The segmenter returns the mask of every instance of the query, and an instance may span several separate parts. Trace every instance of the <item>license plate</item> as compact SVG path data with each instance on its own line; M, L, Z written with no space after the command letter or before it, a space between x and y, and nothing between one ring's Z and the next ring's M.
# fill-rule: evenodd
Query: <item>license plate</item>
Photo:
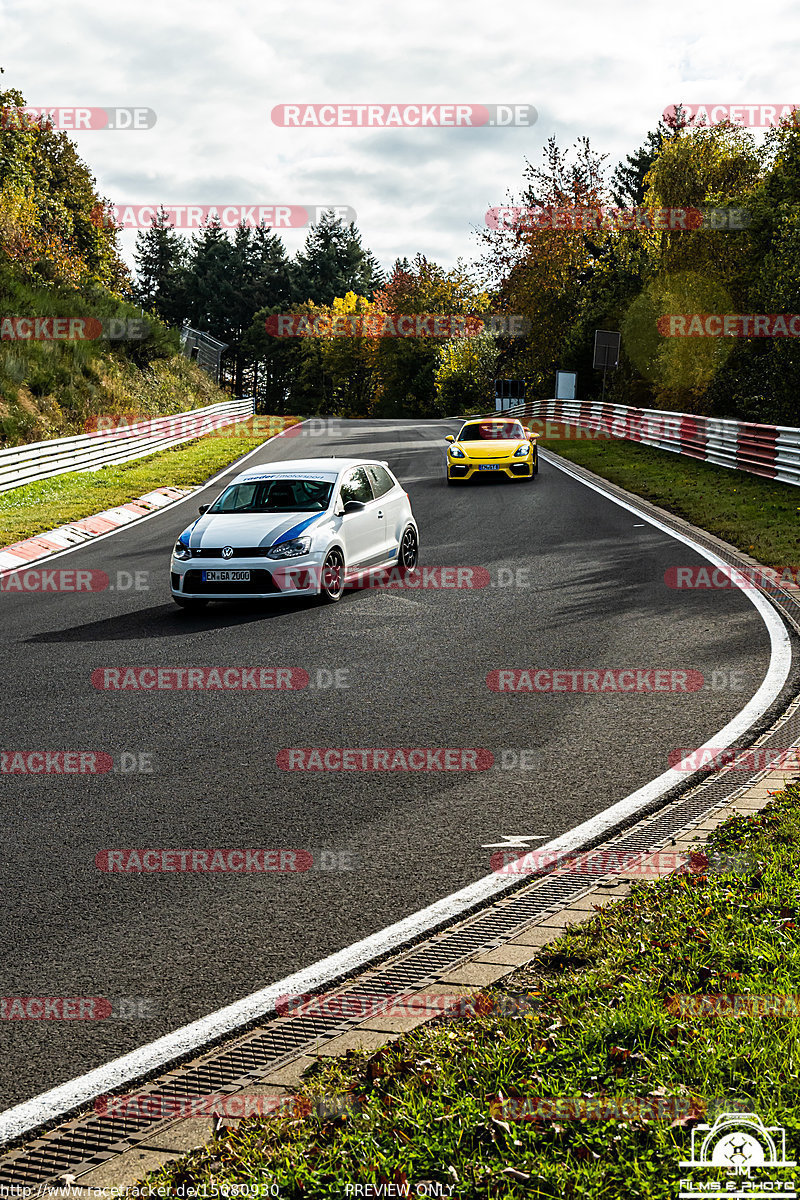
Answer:
M205 570L201 573L203 582L249 582L251 575L250 570Z
M479 471L495 470L499 470L499 465L491 464L489 465L479 465Z

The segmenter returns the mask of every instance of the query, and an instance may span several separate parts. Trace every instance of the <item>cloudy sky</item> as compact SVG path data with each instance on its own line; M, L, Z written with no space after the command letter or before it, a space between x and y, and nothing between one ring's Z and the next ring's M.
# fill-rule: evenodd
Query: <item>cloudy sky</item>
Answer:
M756 8L739 0L709 6L680 0L650 6L634 0L544 2L533 0L383 3L378 0L306 0L301 5L235 0L214 4L182 0L103 4L98 0L0 0L0 59L2 86L19 88L31 106L133 106L155 110L156 124L143 130L85 130L73 135L102 192L116 204L339 205L354 209L364 242L388 269L396 257L422 252L448 267L479 252L474 230L483 224L486 210L519 189L525 158L538 162L549 135L568 146L584 134L612 165L639 146L669 103L800 103L798 71L800 17L782 0ZM285 128L272 122L273 107L286 104L530 104L539 112L533 127L427 128ZM290 230L283 237L291 253L302 244L306 231ZM125 233L122 245L130 262L134 233Z

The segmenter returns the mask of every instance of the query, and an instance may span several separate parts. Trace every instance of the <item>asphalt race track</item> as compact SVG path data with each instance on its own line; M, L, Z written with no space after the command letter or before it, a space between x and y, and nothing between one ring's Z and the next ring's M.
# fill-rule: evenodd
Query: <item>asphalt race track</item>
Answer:
M359 420L270 442L247 462L337 454L385 458L407 488L421 532L421 565L483 566L492 584L479 589L352 590L334 607L282 602L212 605L197 616L176 609L167 589L169 551L177 535L222 486L56 561L53 566L140 574L147 588L59 594L0 593L4 632L1 703L4 750L99 751L114 756L115 771L97 775L1 776L5 997L147 997L152 1015L145 1019L2 1021L0 1107L29 1098L335 952L489 873L490 844L511 833L556 837L667 770L670 749L701 745L733 717L764 679L770 643L757 611L739 591L676 591L665 586L664 572L674 565L707 565L684 546L545 463L533 484L491 479L460 489L444 484L444 437L457 423ZM741 673L740 691L722 687L663 694L509 694L490 691L484 677L497 668L625 667ZM94 856L106 848L308 848L316 866L303 872L111 874L97 868ZM278 769L276 756L283 747L485 747L495 756L495 766L478 772L303 772ZM302 667L311 685L294 691L105 691L92 685L95 668L124 667ZM126 766L149 754L152 774L119 770L122 752ZM527 770L508 765L525 748ZM339 672L346 688L321 687Z

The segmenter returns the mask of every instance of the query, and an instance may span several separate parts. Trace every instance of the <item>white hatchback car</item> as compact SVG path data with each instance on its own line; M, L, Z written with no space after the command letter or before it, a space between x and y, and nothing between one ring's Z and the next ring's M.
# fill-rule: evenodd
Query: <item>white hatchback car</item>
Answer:
M200 517L180 535L171 554L171 590L174 601L183 608L199 607L211 600L313 596L324 602L338 602L346 585L362 574L393 565L409 571L417 566L419 537L409 498L384 461L361 459L329 458L291 461L251 467L233 480L212 504L200 507Z

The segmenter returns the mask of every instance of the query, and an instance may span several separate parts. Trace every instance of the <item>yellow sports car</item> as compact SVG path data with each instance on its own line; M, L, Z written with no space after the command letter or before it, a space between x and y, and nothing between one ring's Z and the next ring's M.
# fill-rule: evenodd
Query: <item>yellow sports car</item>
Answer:
M447 456L447 483L451 484L458 480L466 480L477 474L487 472L502 473L513 479L531 479L538 471L538 435L526 430L519 421L506 418L477 418L464 424L457 437L449 434L446 439L450 444Z

